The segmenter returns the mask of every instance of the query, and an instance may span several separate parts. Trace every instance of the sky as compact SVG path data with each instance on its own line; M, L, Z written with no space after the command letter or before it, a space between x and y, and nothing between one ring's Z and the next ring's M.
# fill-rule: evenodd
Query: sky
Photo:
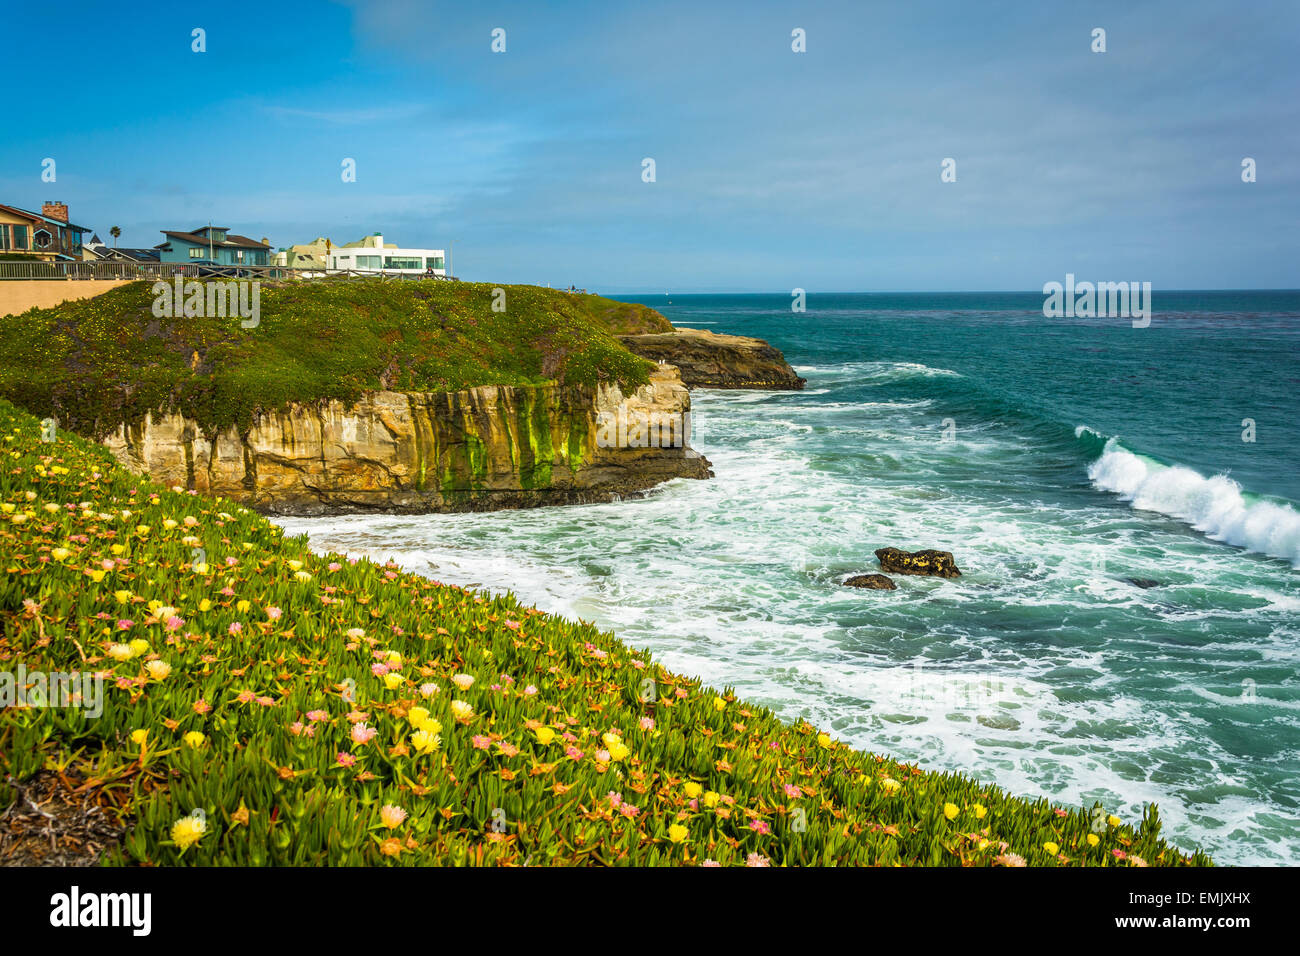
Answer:
M123 246L156 246L164 229L190 229L209 221L280 248L324 235L341 244L378 231L401 246L451 249L454 272L469 280L581 287L606 293L1035 290L1070 273L1094 281L1150 281L1155 288L1300 288L1300 2L1118 2L658 2L445 3L398 0L182 5L28 4L0 0L9 50L58 51L28 62L39 75L39 94L6 96L0 139L0 202L30 209L56 199L105 240L117 224ZM1246 157L1256 160L1256 182L1241 181ZM941 181L944 159L955 160L955 182ZM343 160L355 160L356 182L343 182ZM55 159L55 182L41 180L46 158ZM1093 52L1095 28L1105 29L1105 52ZM203 29L206 51L194 52L193 30ZM495 29L504 30L505 52L492 51ZM805 33L805 52L792 50L796 28ZM642 178L646 158L654 160L654 182Z

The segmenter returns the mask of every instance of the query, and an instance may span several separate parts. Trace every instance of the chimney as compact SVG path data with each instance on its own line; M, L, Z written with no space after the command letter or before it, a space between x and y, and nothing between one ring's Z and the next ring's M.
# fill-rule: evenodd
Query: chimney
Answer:
M47 202L42 205L42 215L46 217L67 223L69 218L68 209L66 203L57 202Z

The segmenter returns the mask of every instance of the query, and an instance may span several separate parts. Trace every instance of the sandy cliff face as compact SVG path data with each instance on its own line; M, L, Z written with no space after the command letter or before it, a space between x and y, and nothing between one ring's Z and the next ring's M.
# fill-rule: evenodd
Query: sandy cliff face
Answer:
M178 413L152 415L139 425L121 427L104 441L122 463L162 481L229 498L273 514L313 514L373 511L409 512L464 511L601 501L637 494L673 477L711 477L709 462L690 448L657 441L659 435L682 435L664 425L689 422L690 397L675 367L659 366L647 385L626 396L617 387L487 386L451 393L370 392L350 408L337 402L293 407L282 413L264 415L246 435L233 428L209 435ZM643 425L658 424L649 438Z

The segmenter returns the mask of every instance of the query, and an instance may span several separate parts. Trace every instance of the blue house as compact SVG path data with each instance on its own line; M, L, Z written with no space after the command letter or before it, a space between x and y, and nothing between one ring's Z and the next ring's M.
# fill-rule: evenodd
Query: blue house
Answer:
M160 255L160 261L166 263L185 263L199 265L247 266L268 265L270 248L268 244L230 233L227 227L203 226L187 232L162 230L167 240L156 247Z

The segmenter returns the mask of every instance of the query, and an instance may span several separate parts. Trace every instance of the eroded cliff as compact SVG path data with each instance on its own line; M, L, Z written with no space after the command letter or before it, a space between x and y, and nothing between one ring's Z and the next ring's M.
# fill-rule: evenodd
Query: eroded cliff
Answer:
M124 465L166 482L238 501L268 513L304 515L364 511L408 512L467 511L604 501L639 494L672 477L711 478L710 462L689 447L690 398L675 366L659 366L646 384L625 396L618 386L485 386L443 393L371 391L350 407L336 401L292 405L283 412L261 415L247 432L231 427L207 435L196 423L175 412L149 414L140 424L118 427L104 442Z

